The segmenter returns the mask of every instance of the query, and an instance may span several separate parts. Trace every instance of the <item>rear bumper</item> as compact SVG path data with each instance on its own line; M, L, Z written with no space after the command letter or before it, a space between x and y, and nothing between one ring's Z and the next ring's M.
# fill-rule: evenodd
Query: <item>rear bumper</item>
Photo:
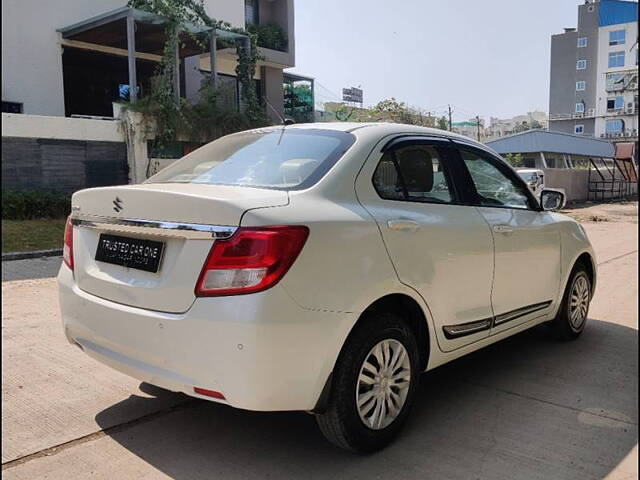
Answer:
M182 314L161 313L118 304L84 292L75 285L72 272L63 264L58 277L60 303L65 334L70 342L80 345L86 354L119 371L145 382L207 400L212 398L194 394L193 387L200 387L221 392L226 398L220 402L239 408L262 411L289 410L310 410L314 408L346 337L356 318L356 314L306 310L297 305L280 285L253 295L205 298L198 298L187 312Z

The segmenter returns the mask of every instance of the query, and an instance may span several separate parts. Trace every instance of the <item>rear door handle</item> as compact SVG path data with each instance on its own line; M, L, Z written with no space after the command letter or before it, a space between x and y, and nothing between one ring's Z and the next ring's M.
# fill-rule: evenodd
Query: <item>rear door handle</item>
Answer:
M389 229L393 230L404 231L409 231L416 232L420 227L419 223L415 221L407 219L395 219L393 220L388 220L387 224Z
M493 231L497 233L502 233L504 234L513 233L514 229L511 226L507 225L497 225L493 226Z

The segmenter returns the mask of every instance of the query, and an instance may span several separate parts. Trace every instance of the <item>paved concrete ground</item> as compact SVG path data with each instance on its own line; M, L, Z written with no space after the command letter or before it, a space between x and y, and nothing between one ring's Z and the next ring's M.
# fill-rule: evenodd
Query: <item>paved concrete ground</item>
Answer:
M195 400L138 383L91 360L65 341L60 328L54 279L5 281L3 263L2 366L3 477L10 478L195 478L383 478L612 479L637 478L638 399L637 262L637 205L611 206L617 213L602 221L584 223L599 256L599 280L587 330L577 342L563 343L548 340L541 329L534 329L424 375L412 421L400 439L389 448L373 456L361 457L340 452L326 443L317 430L313 417L304 413L253 413ZM23 279L31 267L25 263L15 275Z
M2 262L2 282L29 279L50 278L56 276L62 262L62 257L44 257L33 259L8 261Z

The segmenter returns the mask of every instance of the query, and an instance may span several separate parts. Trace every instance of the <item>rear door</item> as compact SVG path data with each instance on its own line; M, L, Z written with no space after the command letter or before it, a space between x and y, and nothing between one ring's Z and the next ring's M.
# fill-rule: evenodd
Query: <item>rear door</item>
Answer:
M450 351L488 336L492 316L491 303L491 287L493 278L493 242L490 229L476 208L461 204L455 183L458 168L451 161L451 143L446 139L416 137L395 140L382 151L378 148L372 153L356 181L356 190L359 200L375 219L400 281L416 290L428 304L435 323L437 340L442 350Z
M560 277L560 233L551 213L540 210L536 201L523 180L501 160L488 152L470 145L461 145L457 148L465 170L463 178L467 178L465 196L468 202L474 205L491 228L495 247L495 271L491 298L495 318L493 324L492 335L539 317L548 313L558 292Z

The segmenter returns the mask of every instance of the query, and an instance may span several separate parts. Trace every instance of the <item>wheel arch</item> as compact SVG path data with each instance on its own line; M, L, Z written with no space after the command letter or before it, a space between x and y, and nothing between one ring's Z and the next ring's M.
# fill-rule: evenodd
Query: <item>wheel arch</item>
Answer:
M595 294L596 278L596 267L594 258L589 251L583 252L575 259L569 272L569 279L571 274L577 265L583 265L589 277L591 284L591 295Z
M371 303L364 309L352 326L343 343L334 365L339 362L346 345L356 329L367 322L372 321L374 312L388 312L398 314L407 324L415 336L418 347L420 366L421 371L426 370L432 350L431 342L433 338L428 318L423 306L415 298L405 293L393 293L382 296ZM325 411L331 394L333 375L333 367L328 377L319 398L312 413L321 413Z

